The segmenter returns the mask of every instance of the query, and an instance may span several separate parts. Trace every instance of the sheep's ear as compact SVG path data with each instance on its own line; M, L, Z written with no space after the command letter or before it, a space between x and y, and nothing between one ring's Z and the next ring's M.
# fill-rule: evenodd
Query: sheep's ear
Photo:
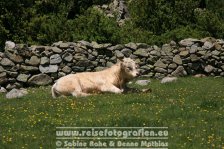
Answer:
M123 60L127 58L125 57L121 58L117 58L117 61L119 62L123 62L125 61Z
M117 62L123 62L123 58L117 58Z

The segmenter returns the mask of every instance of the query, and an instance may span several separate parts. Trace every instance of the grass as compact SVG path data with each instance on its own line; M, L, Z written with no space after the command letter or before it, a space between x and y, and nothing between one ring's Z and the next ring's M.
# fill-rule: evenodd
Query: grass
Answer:
M224 78L196 78L188 77L186 78L180 78L177 82L168 84L162 84L157 80L153 80L149 87L153 90L152 93L142 94L135 93L118 95L112 94L105 94L95 95L85 98L73 99L72 97L52 99L50 92L50 87L30 88L28 95L20 99L5 99L5 95L0 95L0 149L9 148L55 148L56 137L55 133L56 127L65 126L72 126L81 127L88 126L90 127L95 126L114 127L112 126L127 127L168 127L169 135L168 143L170 149L180 148L187 149L224 149ZM138 88L142 87L134 85Z

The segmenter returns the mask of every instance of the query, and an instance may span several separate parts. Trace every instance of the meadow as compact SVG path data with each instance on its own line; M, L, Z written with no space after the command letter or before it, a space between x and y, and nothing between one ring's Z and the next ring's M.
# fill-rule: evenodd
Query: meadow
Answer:
M210 77L202 78L184 77L186 78L180 78L175 82L166 84L162 84L157 80L152 80L148 87L152 89L152 93L133 93L114 95L116 94L105 94L95 95L84 98L80 98L76 99L72 97L53 99L50 93L50 86L32 88L28 89L28 95L19 99L6 99L4 94L0 94L0 148L3 149L21 148L44 149L56 148L55 141L56 143L56 127L68 126L75 127L136 127L168 127L169 135L168 144L169 142L169 149L224 149L224 78L214 78ZM146 88L138 85L131 85L132 87L141 88Z

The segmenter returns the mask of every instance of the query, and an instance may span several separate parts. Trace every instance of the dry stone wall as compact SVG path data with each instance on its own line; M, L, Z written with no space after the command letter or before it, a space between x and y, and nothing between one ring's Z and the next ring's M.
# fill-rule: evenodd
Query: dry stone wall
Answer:
M142 43L133 43L113 45L111 44L99 44L95 42L80 41L78 42L59 42L55 43L51 46L28 46L24 44L7 44L5 48L4 52L0 52L0 86L4 87L8 90L15 88L25 87L35 85L47 85L52 83L59 78L68 74L89 71L99 71L116 63L118 58L129 57L134 59L140 65L141 73L150 77L158 78L162 78L166 76L184 76L198 74L204 74L212 76L224 76L224 40L220 39L208 38L201 39L201 40L188 38L177 43L173 41L160 47L155 45L153 46Z

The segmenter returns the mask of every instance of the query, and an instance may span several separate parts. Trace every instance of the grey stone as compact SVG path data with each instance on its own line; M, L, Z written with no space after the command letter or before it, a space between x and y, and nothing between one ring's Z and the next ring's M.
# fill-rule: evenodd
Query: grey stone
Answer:
M109 43L102 44L98 44L98 43L93 41L91 44L92 46L92 48L97 49L105 49L110 47L111 46L113 45Z
M1 74L0 72L0 78L6 77L7 75L7 73L6 72L2 72Z
M157 57L153 56L151 56L147 59L147 63L151 64L155 64L157 60Z
M40 46L34 45L30 47L31 49L31 51L39 53L46 51L46 46Z
M56 47L52 47L52 51L55 53L59 54L63 52L62 51L60 48Z
M73 55L69 53L65 53L62 57L65 61L70 62L73 60Z
M68 66L66 66L62 68L62 70L63 72L68 74L69 73L73 70Z
M150 47L148 44L144 43L136 43L137 47L137 49L146 49Z
M67 75L65 74L67 73L61 72L59 72L58 74L58 78L60 78Z
M212 55L210 52L205 52L207 53L203 56L202 57L207 60L208 58L209 60Z
M146 70L150 70L154 68L154 66L150 65L144 65L139 68Z
M211 73L214 69L214 67L210 65L206 65L208 66L205 66L204 71L208 73Z
M28 94L28 93L26 89L13 89L5 95L7 96L6 97L7 99L20 98Z
M217 50L215 50L211 52L212 54L213 55L218 56L222 53Z
M28 64L34 66L38 66L40 63L40 59L36 56L32 56L28 62Z
M100 59L99 62L100 66L106 67L106 60L102 59Z
M22 82L16 82L13 84L17 87L15 88L22 88L23 86Z
M180 56L185 57L189 55L189 51L187 50L183 50L185 51L181 51L179 54Z
M198 51L197 53L202 56L203 56L207 53L206 52L205 50L200 50L202 51Z
M58 71L58 66L57 65L53 65L45 66L40 65L39 68L40 72L43 73L54 73Z
M157 72L162 73L167 73L167 70L163 68L156 67L154 70Z
M162 84L167 83L176 82L177 81L177 77L164 77L161 81Z
M161 60L158 60L154 65L155 67L166 68L167 68L168 65L163 63Z
M8 78L6 77L0 77L0 85L2 85L8 82Z
M156 50L154 50L150 52L150 55L156 56L160 57L161 55L160 51Z
M12 61L16 63L20 63L24 62L23 58L19 55L10 53L9 51L5 51L5 55Z
M221 75L220 76L224 77L224 72L223 72L219 74Z
M48 57L52 55L53 54L55 54L51 51L47 51L49 50L43 52L39 55L41 56L44 57L42 56L47 56Z
M201 59L195 54L191 54L190 57L190 58L192 62L195 62Z
M202 47L207 50L209 50L213 48L214 46L214 44L212 42L208 41L206 41Z
M149 84L150 83L152 82L149 80L138 80L134 83L138 84L136 85L145 86Z
M7 91L4 87L0 87L0 93L6 93Z
M172 62L174 61L172 61L173 57L166 56L165 58L165 56L161 59L160 59L163 63L168 64Z
M172 63L170 64L169 64L168 68L174 69L177 68L177 64L176 63Z
M104 55L98 55L98 59L103 59L104 57Z
M224 45L224 40L222 39L217 39L216 42L221 45Z
M24 71L35 72L37 72L39 70L38 67L31 66L21 65L20 69Z
M18 72L12 71L11 71L5 71L7 74L8 75L15 78L16 76L17 78Z
M160 73L155 73L154 77L158 79L161 79L165 77L165 75Z
M173 71L173 69L168 69L168 74L171 74Z
M52 83L52 81L51 77L45 74L39 74L32 76L28 81L28 83L31 85L43 86L41 85L48 85Z
M131 54L130 57L132 59L137 59L139 57L133 54Z
M71 44L69 43L59 43L59 48L65 49L69 48Z
M161 48L156 45L153 45L153 49L157 51L161 51Z
M5 51L14 51L14 49L16 45L14 42L10 41L6 41L5 44Z
M106 63L106 60L104 59L100 59L99 62L102 63Z
M108 48L106 49L113 51L118 50L119 51L123 49L124 47L124 45L118 44L120 45L116 45Z
M217 60L221 59L220 58L219 56L212 55L212 59L213 58Z
M169 45L171 44L164 44L162 47L162 51L169 52L171 52L173 50L171 46Z
M63 41L59 41L54 43L53 42L52 47L59 47L59 46L62 42Z
M41 65L45 65L50 64L50 59L47 57L41 57L40 63Z
M136 50L137 48L137 47L136 43L131 43L133 42L126 44L125 43L125 47L129 48L133 50Z
M179 65L182 65L182 60L180 56L179 55L175 55L173 58L173 62Z
M27 82L27 81L29 77L29 75L25 74L19 74L17 78L16 79L21 82L25 82L23 83Z
M6 87L7 90L11 90L16 88L16 85L11 83L8 83Z
M193 54L197 52L198 47L196 45L192 45L189 51L190 54Z
M91 55L93 54L88 54L88 58L90 61L94 61L96 59L95 56Z
M178 44L176 42L172 40L171 42L170 40L170 45L172 46L176 46Z
M77 66L73 66L72 69L74 72L84 72L85 71L85 67Z
M175 49L171 52L174 54L178 54L180 52L176 49Z
M212 37L206 37L200 40L203 44L204 43L207 41L212 43L216 42L216 39Z
M7 58L3 58L0 63L2 66L14 66L15 65L12 61Z
M118 50L115 50L115 55L119 58L123 58L124 56L124 54Z
M224 65L221 66L222 70L224 70Z
M91 42L92 48L96 49L100 49L101 47L97 42L93 41Z
M76 51L75 50L74 48L69 48L65 50L64 51L68 53L72 53Z
M179 44L180 46L189 47L193 45L195 40L191 38L186 39L182 40L179 42Z
M90 65L90 61L88 60L81 60L77 62L76 65L80 67L88 67Z
M97 71L101 71L105 69L105 67L97 66L99 67L97 67L93 70Z
M98 66L98 62L96 61L91 61L91 65L96 66Z
M82 40L77 42L79 43L83 46L86 46L88 48L92 48L92 44L91 43L87 41Z
M4 58L5 56L6 55L2 52L0 52L0 58Z
M50 59L50 64L58 64L62 62L61 56L59 54L55 54L51 56Z
M132 50L128 49L129 48L125 48L122 50L120 51L125 55L123 56L128 57L132 54Z
M183 66L178 66L175 71L174 71L170 74L173 76L186 76L187 74L187 73L184 68Z
M0 68L0 72L5 72L6 71L1 65Z
M114 65L115 64L111 62L107 62L106 65L108 67L110 67Z
M15 71L19 72L20 68L21 65L19 64L16 65L11 67L5 67L5 69L9 71L12 71L17 72ZM10 69L9 70L9 68L10 68Z
M75 54L74 57L74 59L79 60L77 61L83 60L87 60L86 56L83 54ZM92 55L94 53L93 51Z
M149 53L149 51L150 50L141 48L137 50L132 54L139 56L146 57L148 57Z
M222 46L220 44L216 43L214 45L216 50L221 50Z

